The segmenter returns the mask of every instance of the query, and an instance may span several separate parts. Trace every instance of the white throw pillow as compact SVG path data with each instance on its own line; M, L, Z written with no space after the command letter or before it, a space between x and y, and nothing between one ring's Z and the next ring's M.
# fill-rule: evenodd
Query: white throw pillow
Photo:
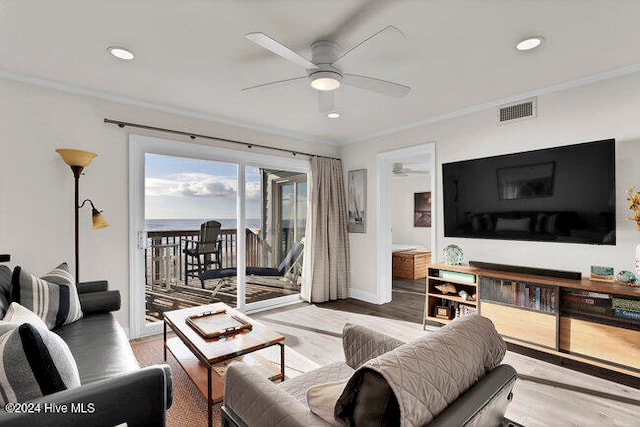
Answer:
M2 321L19 324L30 323L41 328L48 329L46 325L42 319L37 315L28 309L19 304L15 302L12 302L7 310L7 311Z
M334 413L337 400L341 395L349 379L346 379L342 381L320 384L309 388L307 392L307 403L311 412L318 416L333 426L342 426L342 424L335 419Z

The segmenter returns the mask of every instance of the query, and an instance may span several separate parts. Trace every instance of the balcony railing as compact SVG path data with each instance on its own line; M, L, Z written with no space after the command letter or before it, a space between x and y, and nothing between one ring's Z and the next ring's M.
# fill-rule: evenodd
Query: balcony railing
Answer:
M147 233L147 249L145 250L146 284L155 284L175 278L179 280L183 277L185 241L199 241L200 230L172 230L170 231L151 231ZM222 229L219 238L222 242L221 268L229 268L236 267L237 259L237 229ZM263 244L258 229L246 229L246 265L251 266L262 266L262 256Z

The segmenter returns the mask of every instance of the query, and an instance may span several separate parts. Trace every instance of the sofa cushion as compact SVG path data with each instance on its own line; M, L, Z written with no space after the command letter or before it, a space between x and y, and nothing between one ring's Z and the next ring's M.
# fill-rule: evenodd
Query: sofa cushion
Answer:
M311 371L299 376L287 380L277 385L302 403L307 405L307 392L309 388L313 386L330 382L336 382L349 379L355 371L344 362L336 362Z
M340 381L321 384L310 387L307 392L307 404L312 413L318 416L333 426L341 426L342 424L336 419L334 415L336 403L343 391L346 385L348 380L344 380Z
M7 310L9 306L11 299L11 270L7 267L1 264L0 269L0 320L4 317Z
M48 329L47 325L46 325L42 319L34 313L26 308L15 302L10 304L10 305L2 321L2 322L6 322L15 323L19 325L26 323L30 323L34 325L34 326L38 326L44 329Z
M80 385L79 374L72 355L68 347L60 337L44 328L40 328L28 323L21 325L10 323L1 323L0 328L0 360L3 367L0 371L0 403L5 404L9 402L23 402Z
M44 320L49 329L74 322L82 317L82 313L74 280L66 263L63 263L45 275L39 278L29 273L19 266L14 269L12 280L13 288L12 295L14 300L35 313Z
M54 330L67 344L76 360L80 376L81 383L85 384L117 375L137 370L139 366L124 332L112 313L104 313L87 316L74 323L60 327ZM160 346L157 351L162 351Z

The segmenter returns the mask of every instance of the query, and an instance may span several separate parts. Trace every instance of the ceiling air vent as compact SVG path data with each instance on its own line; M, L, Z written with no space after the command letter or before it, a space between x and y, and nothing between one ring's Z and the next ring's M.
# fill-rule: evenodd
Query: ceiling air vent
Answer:
M534 97L523 101L519 101L501 106L498 111L498 124L511 123L528 119L535 118L537 114L537 98Z

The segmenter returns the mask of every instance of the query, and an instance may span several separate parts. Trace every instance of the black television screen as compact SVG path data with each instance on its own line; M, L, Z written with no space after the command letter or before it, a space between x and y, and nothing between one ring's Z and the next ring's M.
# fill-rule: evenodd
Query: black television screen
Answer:
M442 165L445 237L541 241L607 245L615 245L615 139L599 141L444 164Z

